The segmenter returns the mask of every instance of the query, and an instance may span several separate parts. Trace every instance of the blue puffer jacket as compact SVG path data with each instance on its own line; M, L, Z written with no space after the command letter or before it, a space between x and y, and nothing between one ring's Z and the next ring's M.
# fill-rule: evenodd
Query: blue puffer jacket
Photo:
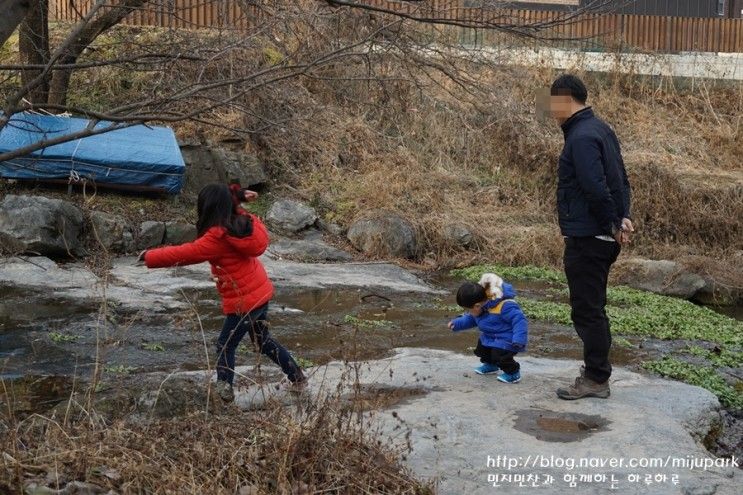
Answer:
M601 235L612 235L613 228L620 228L622 218L630 218L630 199L631 193L617 137L613 130L605 123L596 117L590 107L576 113L562 125L565 140L565 144L559 160L558 175L557 200L559 223L563 235L569 237L589 237Z
M479 339L483 346L498 348L514 352L524 352L528 339L528 326L526 318L517 302L513 298L517 295L511 284L503 283L504 298L492 300L483 305L481 315L474 317L468 313L453 320L453 331L457 332L476 327L481 331ZM498 312L498 305L503 302Z

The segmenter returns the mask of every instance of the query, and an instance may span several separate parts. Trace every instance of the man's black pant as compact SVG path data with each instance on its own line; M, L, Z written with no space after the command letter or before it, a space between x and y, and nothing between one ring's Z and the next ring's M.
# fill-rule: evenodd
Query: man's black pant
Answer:
M511 374L518 372L520 369L520 364L513 359L517 353L498 348L485 346L478 340L478 341L474 354L479 357L481 362L497 366L506 373Z
M607 284L610 267L616 260L621 249L619 243L606 241L592 237L570 237L565 239L564 266L570 293L571 317L577 333L583 342L584 348L585 376L595 382L602 383L609 379L612 369L609 359L609 353L612 341L608 317L605 312Z

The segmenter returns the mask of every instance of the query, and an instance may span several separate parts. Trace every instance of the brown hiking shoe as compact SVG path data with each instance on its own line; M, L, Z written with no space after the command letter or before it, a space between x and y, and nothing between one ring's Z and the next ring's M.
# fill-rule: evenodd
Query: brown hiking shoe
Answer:
M609 382L598 383L586 377L581 372L581 376L577 377L574 384L566 388L558 388L556 392L558 397L565 400L574 400L588 397L607 398L610 396L610 391Z

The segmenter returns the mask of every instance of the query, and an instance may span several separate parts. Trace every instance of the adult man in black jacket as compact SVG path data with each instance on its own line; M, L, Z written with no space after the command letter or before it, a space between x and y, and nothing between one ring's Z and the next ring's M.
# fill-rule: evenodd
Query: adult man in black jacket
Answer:
M593 115L592 109L586 105L587 91L581 80L571 75L563 75L553 83L550 93L550 113L560 124L564 133L565 145L559 159L557 201L560 228L565 240L564 266L570 292L571 318L584 347L584 365L574 384L556 391L560 398L569 400L590 397L608 398L610 394L609 379L612 369L609 360L611 337L608 318L605 311L608 274L611 266L617 259L622 245L629 243L633 229L630 217L630 202L631 192L616 135L608 125Z

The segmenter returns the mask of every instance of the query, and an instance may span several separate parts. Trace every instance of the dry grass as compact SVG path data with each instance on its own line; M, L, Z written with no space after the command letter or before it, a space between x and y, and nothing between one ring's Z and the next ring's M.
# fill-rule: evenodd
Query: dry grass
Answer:
M0 419L0 492L20 495L31 483L59 490L74 481L88 483L122 494L277 494L308 495L316 493L343 494L379 493L394 494L433 494L433 487L415 479L401 463L408 449L404 439L395 447L384 444L380 433L370 426L370 416L359 414L361 406L366 410L383 404L360 389L350 399L337 393L313 400L300 409L272 403L259 412L243 412L229 408L207 416L202 411L175 418L133 423L122 418L109 423L97 420L87 411L66 421L58 418L33 415L24 420Z
M498 93L476 107L465 99L456 102L432 86L421 96L414 85L395 94L405 105L393 103L371 109L363 102L362 92L372 101L382 97L372 88L347 87L344 102L322 107L322 120L335 124L317 126L317 120L290 122L288 130L270 130L259 137L260 151L271 162L278 180L290 183L318 205L326 219L347 225L370 209L385 208L400 212L416 224L423 241L423 251L439 265L470 263L474 257L456 249L444 235L446 224L461 223L469 226L478 238L475 258L509 264L558 265L563 251L554 213L555 162L563 141L555 124L538 120L532 111L535 81L546 82L553 76L520 69L495 71L483 70L480 82L487 87L510 87L509 93ZM711 105L702 104L699 95L681 89L668 94L644 93L640 79L630 88L587 75L597 112L618 130L634 192L633 212L639 231L632 251L639 255L675 258L680 255L701 255L730 260L743 243L743 182L741 136L736 124L743 109L741 87L717 87L712 91L726 94ZM307 136L306 140L286 141L281 135Z

